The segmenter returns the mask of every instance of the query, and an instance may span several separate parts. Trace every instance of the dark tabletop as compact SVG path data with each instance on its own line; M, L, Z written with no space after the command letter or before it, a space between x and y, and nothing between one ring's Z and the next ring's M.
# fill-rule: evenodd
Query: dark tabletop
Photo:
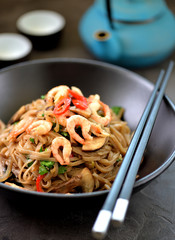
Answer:
M17 201L13 199L13 196L7 197L2 189L0 191L0 240L56 240L71 239L69 240L93 239L91 235L91 229L104 199L91 199L87 201L83 200L74 206L72 201L65 202L57 200L57 201L45 203L40 199L24 199ZM175 163L173 163L166 171L154 180L142 190L132 195L125 223L122 227L118 228L110 227L106 240L162 240L175 240ZM92 0L19 0L1 0L0 5L0 33L7 32L17 32L15 22L20 15L31 10L40 9L47 9L60 12L66 18L66 25L60 43L56 49L45 51L32 50L29 60L36 59L58 57L71 57L91 59L95 59L85 48L78 34L78 24L84 12L93 2ZM175 53L172 53L170 58L155 66L134 71L138 73L154 83L162 66L166 67L170 59L175 60ZM175 86L175 71L173 71L167 90L167 94L175 103L175 96L174 92ZM167 2L172 11L175 12L175 2L170 0Z

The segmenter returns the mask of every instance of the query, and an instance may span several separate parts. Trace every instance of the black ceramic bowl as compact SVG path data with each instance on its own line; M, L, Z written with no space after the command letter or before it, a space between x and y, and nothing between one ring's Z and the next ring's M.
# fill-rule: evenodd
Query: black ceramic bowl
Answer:
M79 59L50 59L48 60L38 60L16 65L5 69L0 72L0 94L1 98L0 105L0 117L3 121L7 122L15 111L22 105L28 103L44 94L53 87L62 84L78 86L86 96L97 93L100 94L102 100L111 106L118 105L125 107L124 117L133 131L135 129L141 116L154 85L142 77L132 72L122 68L108 64L95 61ZM174 144L175 142L175 130L174 126L175 118L175 107L168 97L164 97L163 101L161 105L157 119L144 156L144 161L139 171L140 178L136 181L134 188L142 187L164 171L172 162L175 156ZM59 194L32 192L13 188L0 183L0 187L11 191L9 192L23 193L29 195L40 196L52 198L82 198L100 196L106 194L108 191L69 195Z

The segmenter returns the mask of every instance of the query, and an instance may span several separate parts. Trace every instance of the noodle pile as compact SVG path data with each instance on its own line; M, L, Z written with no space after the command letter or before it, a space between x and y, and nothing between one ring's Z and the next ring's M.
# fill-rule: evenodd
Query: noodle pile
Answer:
M91 95L86 99L80 90L75 87L59 86L52 89L45 95L29 104L22 106L13 116L6 126L1 121L0 128L0 181L13 187L34 191L58 193L70 193L89 192L110 189L128 148L131 138L131 132L126 122L121 120L123 109L119 108L117 114L105 104L100 99L99 95ZM91 128L86 130L87 140L84 131L86 123ZM66 159L64 151L68 151L69 155ZM67 98L71 101L67 107ZM73 135L80 136L80 141ZM72 134L71 126L76 134ZM61 141L61 145L55 145ZM77 124L72 125L75 121ZM103 121L107 118L107 122ZM80 124L79 120L83 121Z

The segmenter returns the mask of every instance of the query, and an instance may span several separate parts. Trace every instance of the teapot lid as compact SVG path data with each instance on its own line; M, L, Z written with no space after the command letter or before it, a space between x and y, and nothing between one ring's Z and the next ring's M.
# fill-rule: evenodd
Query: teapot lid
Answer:
M112 18L113 20L124 21L143 21L154 18L162 12L167 7L165 1L163 0L110 0L110 5ZM97 4L101 11L105 12L105 15L107 11L106 6L106 0L96 0L95 4Z

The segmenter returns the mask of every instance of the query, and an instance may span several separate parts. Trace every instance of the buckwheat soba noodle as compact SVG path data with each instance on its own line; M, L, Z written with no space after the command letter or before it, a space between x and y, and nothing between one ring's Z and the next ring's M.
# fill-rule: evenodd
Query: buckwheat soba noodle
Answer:
M53 88L45 95L29 104L22 106L12 117L6 126L3 122L1 122L0 145L0 181L13 187L34 191L42 192L61 193L73 193L90 192L110 189L128 148L131 138L131 132L126 122L121 119L123 112L123 108L119 107L111 108L100 100L100 96L98 94L85 97L79 88L62 85Z

